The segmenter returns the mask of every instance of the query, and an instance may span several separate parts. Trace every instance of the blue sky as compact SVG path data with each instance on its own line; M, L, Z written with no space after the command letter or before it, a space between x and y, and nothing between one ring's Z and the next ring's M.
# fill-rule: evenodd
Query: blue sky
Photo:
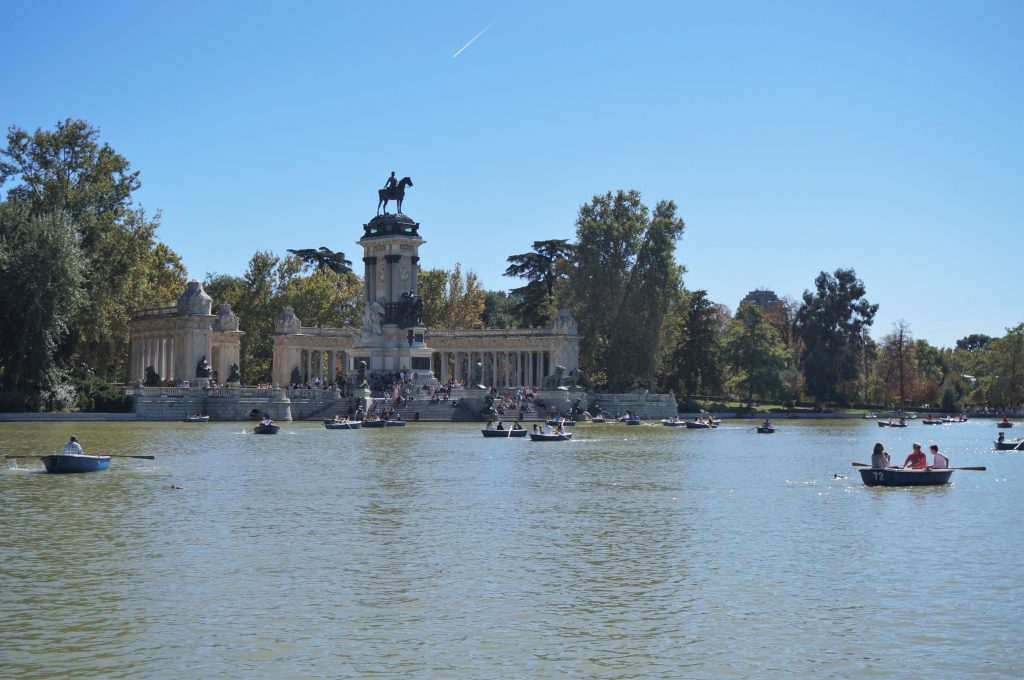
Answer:
M422 225L424 266L475 270L489 290L521 285L502 276L508 255L527 252L535 239L573 238L577 208L596 194L635 187L651 207L662 198L674 200L688 226L676 257L689 269L684 282L732 308L754 287L798 298L820 271L853 266L880 308L872 334L879 338L904 318L915 336L946 347L970 332L996 335L1024 320L1020 278L1024 219L1024 2L567 2L221 3L58 2L39 0L0 4L5 50L0 122L31 130L71 117L87 119L142 174L139 200L148 212L162 211L160 238L182 256L192 278L211 273L241 274L254 251L327 246L359 262L361 225L376 214L377 192L391 170L414 178L403 208Z

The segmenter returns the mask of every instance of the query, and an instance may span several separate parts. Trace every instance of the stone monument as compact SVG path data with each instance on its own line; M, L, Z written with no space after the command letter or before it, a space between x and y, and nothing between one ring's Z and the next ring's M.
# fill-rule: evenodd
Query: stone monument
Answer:
M405 188L414 186L408 177L397 180L393 171L383 189L379 190L378 214L364 225L364 233L358 244L363 248L364 276L364 311L358 338L353 346L353 368L358 367L358 360L366 361L368 371L375 373L398 373L403 371L412 376L414 390L426 384L438 385L431 366L432 349L426 343L426 326L422 323L423 301L417 291L419 249L425 242L419 235L419 224L401 211ZM399 212L387 213L387 203L394 200Z

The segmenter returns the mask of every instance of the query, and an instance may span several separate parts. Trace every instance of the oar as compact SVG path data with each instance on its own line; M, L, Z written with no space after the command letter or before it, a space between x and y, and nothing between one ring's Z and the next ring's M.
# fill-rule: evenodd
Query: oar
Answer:
M933 469L943 469L958 470L981 471L986 471L988 467L982 466L975 466L973 467L961 467L939 468L930 468ZM871 465L857 462L853 462L851 466L858 467L872 467ZM905 469L903 468L896 468L899 469ZM922 467L917 469L923 469Z
M132 455L110 454L85 454L88 455L109 457L132 458L155 460L155 455ZM5 455L4 459L24 459L39 458L48 455L58 455L56 454L37 454L33 455Z

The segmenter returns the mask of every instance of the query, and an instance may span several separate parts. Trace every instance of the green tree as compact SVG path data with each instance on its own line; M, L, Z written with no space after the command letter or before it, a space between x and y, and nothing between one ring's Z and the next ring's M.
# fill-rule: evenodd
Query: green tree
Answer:
M609 340L606 361L609 388L613 391L625 391L640 385L649 387L654 386L663 333L663 323L673 302L681 295L683 268L674 261L675 247L685 228L683 220L676 217L676 204L671 201L661 201L656 206L651 219L643 233L636 261L629 274L627 284Z
M517 310L522 303L522 298L514 292L508 293L501 291L487 291L485 295L483 315L483 324L485 328L504 329L515 328L520 325L520 316Z
M721 385L721 337L720 330L722 326L718 308L708 297L705 290L698 290L688 293L684 324L679 334L679 339L673 355L675 389L683 391L687 394L697 394L704 388L717 391Z
M650 218L638 191L621 191L593 197L590 203L581 206L577 220L577 239L566 292L581 329L580 366L592 379L605 374L610 389L628 389L639 383L652 384L657 370L657 359L660 355L660 331L669 309L680 293L683 268L675 264L673 257L676 245L684 230L684 221L675 215L676 207L672 201L661 201Z
M336 252L322 246L318 249L287 249L289 253L298 257L307 265L315 267L317 271L329 270L339 275L351 273L352 262L346 258L343 252Z
M723 358L733 367L735 387L744 393L749 404L755 397L776 398L784 388L783 372L787 363L787 353L777 331L765 318L759 307L748 303L741 306L732 325L732 329L723 346Z
M1024 400L1024 322L1008 329L1005 336L995 339L989 344L991 385L988 391L989 400L994 406L1005 407L1018 407Z
M58 123L54 130L39 130L30 134L12 125L7 134L7 147L0 150L0 186L9 185L8 198L26 204L32 216L64 211L76 228L80 251L87 276L82 285L89 303L80 307L69 322L69 330L60 344L59 361L68 366L84 362L96 368L100 375L125 379L127 370L130 313L134 310L172 303L184 284L184 271L179 260L165 245L158 253L155 235L160 217L150 218L132 203L132 195L140 186L139 173L132 170L127 159L99 140L99 131L84 121L68 119Z
M531 252L507 257L509 264L504 276L526 279L530 282L523 287L512 289L511 293L521 300L516 310L526 326L544 327L549 326L558 312L555 296L556 283L566 278L570 259L574 247L563 238L543 241L534 241Z
M74 394L61 395L65 371L56 363L57 347L68 333L70 320L84 301L82 290L84 271L74 225L69 216L62 212L32 214L24 203L16 200L0 204L0 326L4 329L0 339L0 407L11 410L54 408L70 405Z
M475 273L469 270L463 277L461 264L457 263L454 270L450 272L440 269L419 270L417 291L424 303L422 322L429 327L440 329L458 329L481 328L486 295Z
M804 376L806 390L815 397L818 404L825 402L846 401L849 396L845 385L858 376L860 350L863 340L863 331L872 324L879 305L873 305L863 298L866 289L852 269L837 269L834 275L822 271L815 281L815 292L804 291L802 304L797 313L795 327L797 337L802 341L801 366Z

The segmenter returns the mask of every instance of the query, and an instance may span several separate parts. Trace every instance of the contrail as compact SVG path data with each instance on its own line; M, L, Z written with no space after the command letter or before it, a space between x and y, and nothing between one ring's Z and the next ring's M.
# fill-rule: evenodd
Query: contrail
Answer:
M496 19L493 21L477 34L463 46L453 55L453 59L457 57L475 41L495 24L499 20Z

